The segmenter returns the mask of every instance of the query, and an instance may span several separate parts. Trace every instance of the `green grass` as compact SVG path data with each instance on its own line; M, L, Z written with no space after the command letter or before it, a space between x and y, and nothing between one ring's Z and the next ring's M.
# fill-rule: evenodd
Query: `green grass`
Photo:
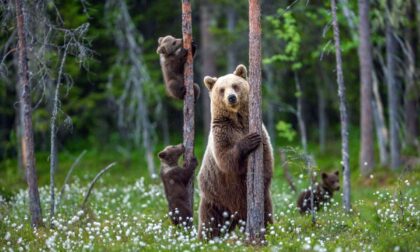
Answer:
M136 251L140 250L153 251L215 250L254 251L255 247L243 245L243 235L238 230L217 241L203 242L196 239L195 228L192 232L171 226L167 216L167 205L160 182L149 178L142 152L130 152L127 156L108 146L103 148L87 148L87 153L76 168L64 198L57 212L54 229L44 228L33 230L29 225L26 186L16 168L16 160L5 160L0 165L0 191L2 198L0 205L0 250L26 251L57 250ZM296 251L306 250L319 251L420 251L420 173L419 169L403 173L392 173L384 168L375 170L374 176L368 179L360 178L353 160L352 191L352 212L346 215L341 208L341 195L337 194L330 206L317 213L317 223L313 226L310 216L301 216L295 209L297 194L290 191L283 177L280 162L276 161L275 173L272 184L275 223L267 229L267 245L257 249L267 251L277 251L281 250ZM45 221L48 224L49 200L49 190L48 155L44 153L37 153L37 166L39 177L40 191ZM311 146L319 167L327 167L319 170L330 170L339 168L340 158L339 143L329 143L326 154L317 153L315 147ZM60 151L60 166L57 175L57 184L60 189L68 169L83 148L79 147ZM116 166L103 176L95 187L85 211L81 211L80 206L89 182L98 171L113 161L117 162ZM300 190L307 187L307 177L301 161L290 151L290 168L296 184ZM203 142L197 142L197 157L202 157L204 146ZM198 206L199 198L197 193L194 206ZM156 146L156 152L164 147Z

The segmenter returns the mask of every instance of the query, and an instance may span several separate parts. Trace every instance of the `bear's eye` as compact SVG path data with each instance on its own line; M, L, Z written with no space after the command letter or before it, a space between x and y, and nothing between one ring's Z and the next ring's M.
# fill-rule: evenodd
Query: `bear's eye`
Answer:
M171 44L174 45L176 44L176 41L175 41Z
M236 93L239 89L239 86L237 84L233 84L232 87L235 91Z
M220 94L223 94L225 90L226 89L222 88L219 90Z

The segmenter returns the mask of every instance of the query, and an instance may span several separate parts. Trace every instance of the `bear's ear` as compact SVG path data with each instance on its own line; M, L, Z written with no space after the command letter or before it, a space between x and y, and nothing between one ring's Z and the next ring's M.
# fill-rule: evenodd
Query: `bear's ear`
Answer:
M158 43L161 44L161 43L164 38L165 37L159 37L158 39Z
M206 76L204 79L204 83L206 87L207 87L209 91L211 91L213 87L217 80L217 78L215 77Z
M336 177L337 176L339 176L339 171L337 169L335 172Z
M166 54L166 51L165 46L162 45L158 47L156 52L158 53L156 54Z
M246 67L242 64L241 64L237 66L236 69L233 74L234 74L245 79L247 79L247 71Z
M321 177L322 175L322 179L326 179L328 176L328 174L324 172L322 172Z
M165 159L167 155L168 154L164 151L163 151L159 153L158 156L160 159Z

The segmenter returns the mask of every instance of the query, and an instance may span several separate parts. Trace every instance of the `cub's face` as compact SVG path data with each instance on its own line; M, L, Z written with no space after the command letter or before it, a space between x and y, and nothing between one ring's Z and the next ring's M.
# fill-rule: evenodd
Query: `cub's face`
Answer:
M212 106L222 107L232 112L237 112L243 103L248 103L249 85L248 81L246 80L247 76L247 71L244 65L239 65L233 74L229 74L218 78L205 76L204 82L210 93L211 103L212 101Z
M178 39L172 36L168 35L169 36L161 37L158 39L158 43L159 45L157 49L157 53L160 54L168 55L172 54L178 49L182 46L182 39Z
M329 188L335 191L337 191L340 189L339 176L339 171L334 171L336 172L328 173L323 172L322 175L322 179L325 185Z
M162 162L166 164L172 164L177 163L177 162L179 158L184 152L184 148L183 144L180 144L176 145L172 145L165 147L165 149L158 154L159 157L161 161Z

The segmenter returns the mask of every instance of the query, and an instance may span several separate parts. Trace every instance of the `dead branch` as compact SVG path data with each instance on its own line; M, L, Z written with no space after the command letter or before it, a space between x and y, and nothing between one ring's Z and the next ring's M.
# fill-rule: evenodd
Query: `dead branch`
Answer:
M111 168L116 165L116 162L113 162L100 171L90 183L88 190L84 198L83 202L81 206L82 209L84 209L89 197L94 186L98 179L106 172Z

